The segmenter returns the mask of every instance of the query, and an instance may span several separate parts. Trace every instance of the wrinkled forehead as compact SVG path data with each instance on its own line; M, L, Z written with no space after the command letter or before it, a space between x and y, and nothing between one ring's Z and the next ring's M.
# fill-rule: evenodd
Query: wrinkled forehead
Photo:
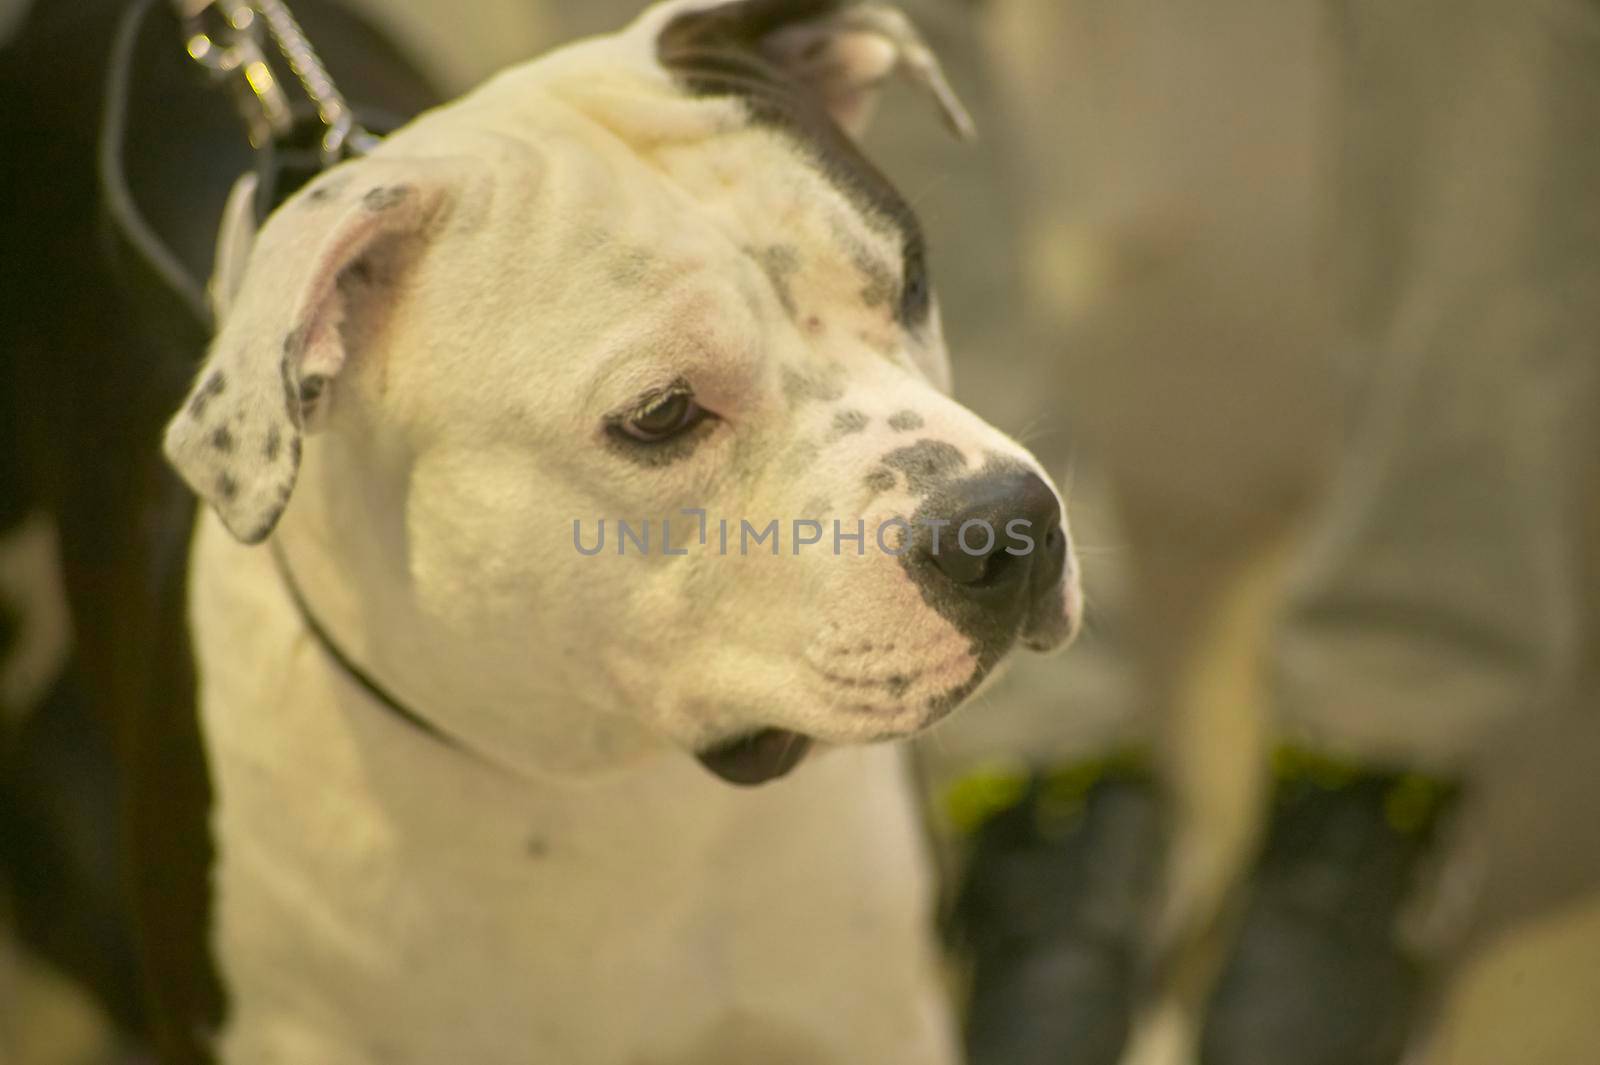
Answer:
M908 276L922 268L919 236L905 225L864 205L786 133L749 119L688 140L628 145L586 135L545 137L534 222L570 262L584 264L625 288L639 281L689 281L701 270L729 278L731 260L754 259L781 292L800 270L851 275L856 292L897 319L902 308L888 306ZM909 309L902 325L920 325Z
M605 158L569 160L583 178L565 189L573 198L550 205L578 225L588 224L591 215L615 214L615 229L633 228L640 241L662 249L687 238L682 230L695 225L723 226L721 235L738 242L787 229L818 253L831 249L885 286L917 276L919 297L925 265L924 239L916 216L900 193L830 118L818 100L765 58L756 40L776 23L841 6L827 0L680 0L654 6L623 32L572 45L504 75L475 94L480 111L504 108L513 120L519 110L534 122L521 135L547 136L533 99L555 97L598 133L588 146ZM927 299L917 297L902 308L907 328L921 326L928 313ZM645 188L650 172L672 186L653 198ZM622 191L615 186L631 179L635 187ZM637 208L617 215L618 203Z

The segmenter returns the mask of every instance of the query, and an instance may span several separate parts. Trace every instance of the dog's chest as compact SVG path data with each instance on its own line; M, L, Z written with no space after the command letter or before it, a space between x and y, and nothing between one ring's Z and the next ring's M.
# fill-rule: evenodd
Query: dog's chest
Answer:
M949 1045L926 934L927 888L914 817L896 752L888 748L834 751L774 788L741 792L714 781L687 757L667 756L589 785L537 789L486 769L378 709L301 634L259 558L202 531L194 611L203 676L202 718L216 791L213 947L231 1007L220 1041L225 1062L559 1062L670 1065L735 1060L940 1062Z

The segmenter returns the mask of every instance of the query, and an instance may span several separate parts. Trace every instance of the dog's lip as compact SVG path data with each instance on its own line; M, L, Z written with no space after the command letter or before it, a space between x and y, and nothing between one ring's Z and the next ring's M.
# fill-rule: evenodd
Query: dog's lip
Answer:
M737 736L696 753L697 759L710 771L728 783L746 787L757 786L786 775L802 761L812 746L811 738L792 731L776 728L765 728Z

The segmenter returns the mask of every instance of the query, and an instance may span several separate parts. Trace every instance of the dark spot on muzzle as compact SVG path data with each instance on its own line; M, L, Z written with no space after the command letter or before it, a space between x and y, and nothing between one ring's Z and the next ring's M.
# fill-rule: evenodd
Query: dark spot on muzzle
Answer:
M852 409L836 411L832 422L831 433L833 439L862 432L870 425L870 420L864 412Z
M898 481L893 471L880 468L869 472L864 479L864 484L873 498L894 489Z
M882 465L903 475L909 492L921 496L936 490L965 468L966 460L962 452L953 445L941 440L925 439L914 444L888 452L882 458Z
M924 422L921 416L913 410L902 410L892 415L888 420L889 427L896 432L904 432L917 430L923 428Z
M222 394L226 388L226 379L222 371L213 371L206 379L201 387L195 391L190 403L189 412L191 417L198 418L202 416L209 402L213 398Z

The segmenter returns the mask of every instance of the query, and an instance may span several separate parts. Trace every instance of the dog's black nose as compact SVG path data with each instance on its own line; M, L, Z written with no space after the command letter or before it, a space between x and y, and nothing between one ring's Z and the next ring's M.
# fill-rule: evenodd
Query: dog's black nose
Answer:
M926 501L913 520L913 544L904 561L930 603L982 647L1003 651L1015 636L1049 621L1062 610L1060 585L1067 553L1067 537L1061 523L1061 506L1053 489L1033 471L1011 466L951 482Z
M1035 553L1055 554L1055 578L1060 576L1060 562L1064 557L1064 538L1060 529L1060 509L1054 492L1036 473L1024 470L976 478L965 482L957 508L941 526L938 514L923 518L930 531L917 545L928 561L950 581L975 593L1006 583L1033 567Z

